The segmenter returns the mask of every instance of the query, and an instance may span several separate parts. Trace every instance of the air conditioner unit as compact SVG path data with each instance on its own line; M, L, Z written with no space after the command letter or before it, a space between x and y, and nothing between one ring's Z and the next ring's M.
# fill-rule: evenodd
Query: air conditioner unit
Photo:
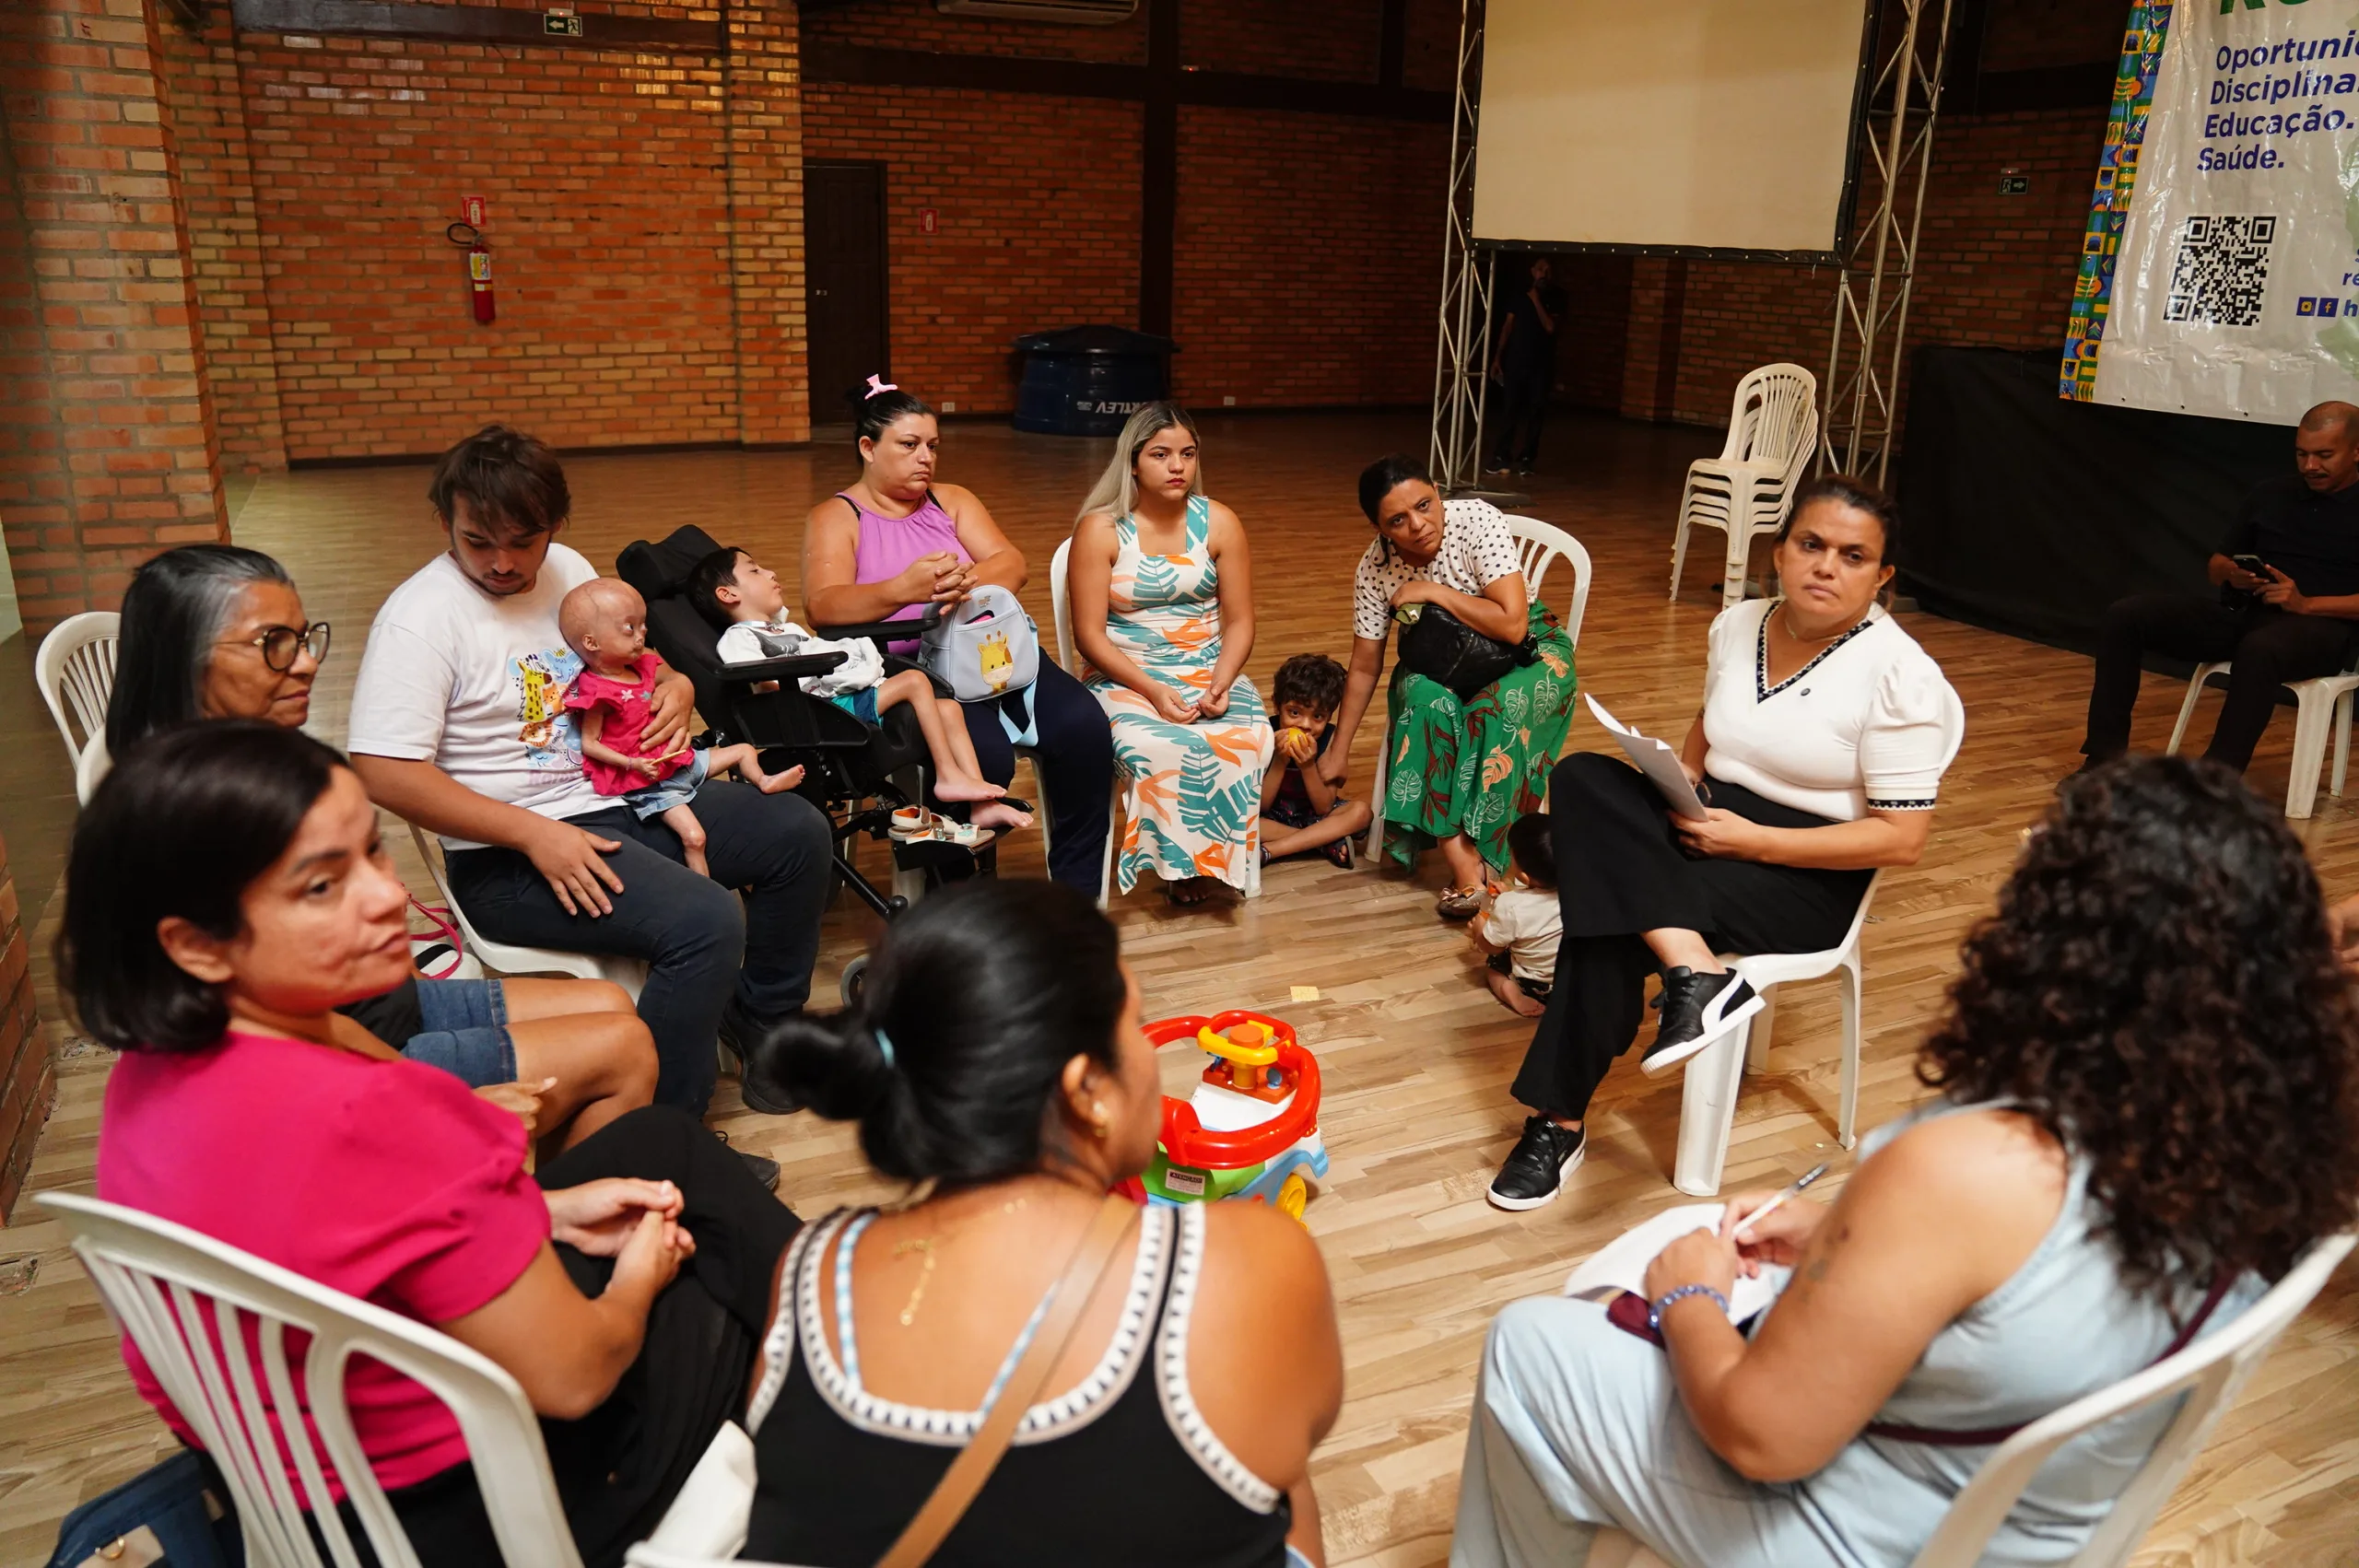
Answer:
M936 9L943 14L986 16L1040 22L1098 26L1116 25L1129 20L1136 12L1138 0L936 0Z

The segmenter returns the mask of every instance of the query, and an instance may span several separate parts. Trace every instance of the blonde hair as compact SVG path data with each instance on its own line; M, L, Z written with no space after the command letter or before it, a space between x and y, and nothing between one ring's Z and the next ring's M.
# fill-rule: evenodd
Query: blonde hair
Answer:
M1137 493L1135 471L1138 459L1156 436L1169 428L1184 429L1191 440L1200 440L1195 424L1184 408L1175 402L1159 400L1143 404L1126 423L1119 438L1113 457L1076 513L1076 521L1101 510L1116 520L1129 514L1134 508ZM1189 492L1192 496L1204 494L1201 458Z

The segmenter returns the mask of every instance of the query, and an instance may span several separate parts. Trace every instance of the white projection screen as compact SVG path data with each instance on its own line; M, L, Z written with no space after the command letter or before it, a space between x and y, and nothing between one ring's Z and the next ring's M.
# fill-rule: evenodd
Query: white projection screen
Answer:
M1845 211L1870 0L1488 0L1475 162L1474 238L1488 243L1832 255Z

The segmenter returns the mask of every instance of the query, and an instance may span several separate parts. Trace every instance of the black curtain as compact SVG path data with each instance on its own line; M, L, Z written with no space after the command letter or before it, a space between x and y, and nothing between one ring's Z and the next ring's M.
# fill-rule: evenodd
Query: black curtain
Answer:
M2131 592L2173 588L2208 593L2204 567L2252 486L2293 471L2290 427L2067 402L2057 396L2059 352L1927 346L1914 356L1895 490L1904 518L1899 558L1904 590L1933 614L2084 651L2091 649L2107 603Z

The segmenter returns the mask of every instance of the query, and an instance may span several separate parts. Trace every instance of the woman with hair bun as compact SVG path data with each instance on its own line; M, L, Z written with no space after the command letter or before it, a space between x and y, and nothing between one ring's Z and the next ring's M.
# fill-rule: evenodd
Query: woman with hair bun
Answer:
M810 510L804 537L801 591L815 627L919 618L930 604L954 605L982 583L1019 591L1028 578L1027 561L972 491L933 479L941 434L933 409L913 394L874 377L851 395L862 478ZM963 714L986 780L1003 787L1013 780L1017 743L1032 751L1046 800L1049 875L1096 898L1101 895L1113 762L1111 738L1103 712L1074 676L1043 657L1032 686L992 699L963 704ZM886 654L913 659L919 643L915 638L887 645Z
M837 1568L868 1568L901 1533L975 1432L1047 1305L1044 1297L1111 1188L1142 1171L1155 1153L1162 1103L1156 1057L1141 1028L1138 989L1110 925L1085 896L1055 883L988 878L932 896L891 926L852 1010L783 1026L781 1076L823 1117L859 1120L861 1146L878 1173L911 1187L900 1204L837 1211L805 1232L785 1259L747 1414L759 1471L745 1557ZM931 1562L943 1568L1017 1561L1076 1564L1263 1564L1323 1560L1308 1458L1336 1416L1343 1375L1333 1306L1319 1251L1297 1222L1260 1205L1143 1206L1126 1235L1014 1442Z
M1492 1326L1475 1398L1450 1561L1461 1568L1580 1562L1599 1526L1616 1525L1672 1562L1718 1568L1841 1568L1911 1562L1998 1443L2227 1324L2359 1208L2359 1012L2303 848L2280 816L2220 764L2172 758L2111 764L2071 779L2027 844L1992 914L1967 937L1946 1016L1919 1050L1917 1072L1937 1097L1865 1141L1860 1163L1831 1206L1788 1200L1737 1236L1772 1193L1734 1197L1719 1229L1695 1232L1663 1249L1643 1281L1662 1346L1625 1332L1594 1303L1564 1297L1514 1303ZM2074 1561L2181 1408L2165 1399L2082 1434L2040 1467L1978 1561L2004 1568ZM1790 1264L1792 1277L1748 1338L1729 1321L1726 1299L1736 1275Z

